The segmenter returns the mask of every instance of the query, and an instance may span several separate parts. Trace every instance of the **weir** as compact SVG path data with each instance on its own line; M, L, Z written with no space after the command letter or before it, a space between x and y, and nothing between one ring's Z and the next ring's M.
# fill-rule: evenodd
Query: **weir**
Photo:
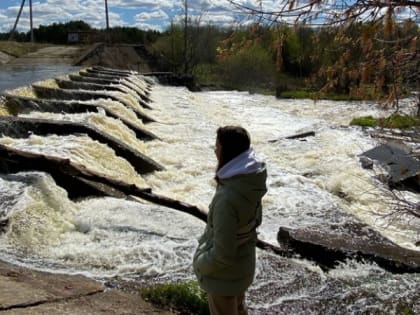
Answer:
M51 88L38 85L34 84L32 86L35 93L38 97L42 98L53 99L76 100L108 99L107 98L117 101L121 103L128 108L129 108L136 114L139 119L145 123L152 122L155 120L150 117L138 108L124 100L121 99L114 94L108 94L104 92L92 91L87 91L72 89Z
M124 99L111 92L116 91L122 95L127 92L118 86L118 83L114 85L109 84L103 85L65 80L56 78L57 84L66 88L53 88L36 84L31 86L38 98L34 98L14 95L12 91L3 95L3 107L7 109L11 116L0 116L0 131L3 136L14 138L26 138L33 134L42 136L54 134L58 135L85 134L94 140L105 144L114 150L116 154L127 160L139 174L144 174L165 169L161 165L142 153L103 131L99 130L91 124L59 120L23 118L18 116L34 112L69 113L83 113L92 112L96 113L103 111L105 115L119 120L130 130L134 133L136 138L140 140L154 141L159 139L153 133L135 123L121 113L91 100L110 99L122 105L144 123L153 122L154 119L140 109L142 108L152 109L140 96L132 97L131 100L137 100L138 104L129 104L130 99ZM106 70L107 75L111 75L114 82L119 82L120 76L128 77L136 74L127 72ZM19 166L3 162L2 172L10 170L19 170ZM151 81L142 81L139 86L143 86L144 96L150 87ZM28 169L28 165L22 169Z
M86 134L91 138L107 145L115 150L116 154L121 156L131 163L138 173L144 174L163 169L160 165L141 153L136 151L120 141L90 125L72 122L47 120L41 119L33 119L14 117L0 117L0 129L3 135L15 138L26 137L33 134L42 135L55 134L59 135L78 134Z
M36 112L67 113L74 113L99 112L99 110L103 110L107 116L118 119L128 127L135 132L137 138L143 140L148 141L158 139L158 137L146 129L141 127L119 113L107 107L100 103L95 103L79 101L66 100L46 99L25 97L13 95L7 93L2 95L6 98L5 105L11 114L25 114L36 111Z
M120 84L116 85L110 85L104 86L100 84L80 82L76 81L59 79L55 79L56 82L59 87L64 89L75 90L84 90L101 91L105 90L112 91L117 91L122 93L126 93L127 91ZM137 92L136 94L139 99L137 99L139 105L143 107L143 108L152 109L141 97Z
M153 122L153 106L149 106L150 100L148 96L152 81L141 78L143 84L135 84L129 79L133 76L139 77L136 73L97 67L80 71L79 75L72 74L68 76L70 80L59 78L54 79L59 88L46 87L35 83L33 89L38 98L29 98L6 93L6 104L12 116L0 118L0 133L13 138L26 137L32 134L42 135L55 134L59 135L76 134L86 134L91 138L105 144L115 150L116 155L123 157L141 174L145 174L163 170L163 166L149 158L145 153L139 152L108 134L90 125L72 122L22 118L17 116L23 113L36 111L62 113L99 112L98 108L104 111L106 115L120 120L135 133L137 138L156 142L159 138L147 129L147 122ZM79 167L69 160L24 151L1 145L0 150L1 161L0 168L3 173L34 170L50 173L57 184L65 188L71 198L78 198L88 196L111 196L121 198L129 198L134 195L149 201L189 213L205 221L206 215L196 207L152 193L150 187L139 187L116 181ZM297 231L286 227L281 227L278 240L282 247L274 246L259 240L258 247L278 254L284 257L293 257L297 255L315 261L325 269L333 268L339 260L357 257L380 263L385 269L400 272L420 272L420 253L413 251L405 250L394 244L388 243L378 238L375 245L361 247L341 239L303 229ZM88 102L93 99L105 99L108 98L120 103L132 111L146 124L144 128L140 128L119 114L106 107ZM139 97L137 106L106 91L116 91L126 93L118 84L130 89ZM358 233L364 236L377 236L375 231L365 229L367 225L359 228ZM354 227L345 227L347 233ZM303 136L315 136L312 132ZM359 244L366 240L361 239ZM287 140L293 140L292 136ZM141 110L146 109L147 113Z
M93 88L95 85L93 84L101 85L102 89L104 85L108 86L117 85L122 85L128 88L134 88L134 91L146 102L142 105L143 107L153 109L148 105L151 101L148 95L150 94L148 88L142 89L136 86L133 86L133 84L129 84L126 80L119 80L103 79L92 77L83 76L79 75L69 74L68 76L70 80L74 82L91 83Z

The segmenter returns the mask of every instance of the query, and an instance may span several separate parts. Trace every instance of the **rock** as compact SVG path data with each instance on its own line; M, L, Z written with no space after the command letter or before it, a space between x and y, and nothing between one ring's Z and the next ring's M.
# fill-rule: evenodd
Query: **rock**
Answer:
M278 241L282 246L287 246L300 255L305 258L316 261L319 265L325 269L333 268L339 261L343 261L347 258L367 260L376 263L383 268L392 272L420 272L420 252L403 248L392 242L365 224L357 222L348 222L342 225L332 225L321 231L309 228L296 229L284 227L280 227L278 234Z
M365 156L361 156L359 159L359 160L361 164L362 168L367 169L373 169L373 161L369 158Z
M148 303L140 296L138 288L126 290L108 288L100 282L80 275L68 275L35 271L13 265L0 261L0 313L6 315L49 315L64 314L69 315L92 314L102 314L107 315L128 314L173 315L174 313L160 309Z

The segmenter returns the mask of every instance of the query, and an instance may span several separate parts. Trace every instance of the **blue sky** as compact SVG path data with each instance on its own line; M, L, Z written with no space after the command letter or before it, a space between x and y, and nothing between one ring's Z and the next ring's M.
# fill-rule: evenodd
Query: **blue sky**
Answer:
M184 0L107 0L108 4L110 26L129 26L144 29L153 29L161 31L166 30L172 21L178 21L182 17ZM82 20L97 28L105 28L105 0L32 0L33 6L33 19L34 27L51 24L55 22L66 22L74 20ZM244 22L244 16L240 16L226 0L188 0L189 16L199 18L201 22L216 24L222 26L232 26L240 20ZM7 32L11 30L15 22L22 0L0 0L0 32ZM265 11L279 10L287 0L237 0L248 6L256 6L260 3ZM29 0L26 0L22 15L18 25L18 31L29 31ZM401 17L415 16L420 24L420 19L413 10L398 11ZM330 0L322 3L340 2L344 0ZM300 0L299 4L305 4L305 0ZM292 16L288 22L293 22ZM355 0L351 0L346 3L351 3Z
M142 29L148 29L165 30L170 24L171 20L175 21L179 18L183 11L183 0L108 0L108 6L110 26L131 26L138 27ZM46 25L56 22L66 22L74 20L82 20L88 23L95 28L105 28L105 0L32 0L33 12L33 22L35 27L41 24ZM221 25L230 25L235 23L235 18L231 12L233 9L226 0L188 0L189 8L189 12L191 16L199 16L203 22L209 22ZM13 26L21 4L23 0L0 0L0 32L5 32L10 31ZM25 5L18 26L18 31L29 31L29 0L25 0ZM246 0L249 2L256 2L253 0Z

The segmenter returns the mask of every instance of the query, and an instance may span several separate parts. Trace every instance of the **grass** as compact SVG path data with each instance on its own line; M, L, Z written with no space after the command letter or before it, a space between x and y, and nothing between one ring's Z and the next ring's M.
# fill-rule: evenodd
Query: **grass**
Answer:
M32 52L44 47L53 46L53 44L46 44L36 43L24 42L4 41L0 41L0 51L15 57L19 57L31 52Z
M209 312L206 293L200 289L196 281L189 281L189 282L162 284L156 285L142 289L141 296L147 301L160 307L168 309L172 309L183 314L208 315Z
M325 93L321 93L313 91L304 90L298 89L295 90L291 90L285 91L280 93L279 97L281 98L292 99L308 99L323 100L344 101L348 101L361 100L364 98L345 94Z
M371 116L362 116L364 117L359 117L353 118L351 122L350 121L350 125L356 125L364 127L373 127L378 126L378 119Z
M420 126L420 118L406 115L392 114L391 116L384 118L375 118L371 116L358 117L353 119L350 123L350 125L357 125L365 127L372 127L379 126L385 128L392 128L405 129Z

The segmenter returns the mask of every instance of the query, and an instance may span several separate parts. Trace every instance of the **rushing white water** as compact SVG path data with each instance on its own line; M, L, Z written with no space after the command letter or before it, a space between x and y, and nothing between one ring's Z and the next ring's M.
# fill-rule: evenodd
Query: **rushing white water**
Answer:
M139 177L107 147L83 136L43 137L34 136L24 140L2 138L1 143L22 149L69 158L94 170L151 188L154 192L181 200L206 209L214 190L213 174L216 162L213 150L217 126L237 123L249 130L255 150L268 164L268 195L263 200L264 218L259 237L274 244L279 226L294 227L310 227L317 230L327 229L330 224L341 225L354 216L402 246L413 249L419 237L420 221L403 217L391 221L384 215L390 211L386 196L372 178L378 170L363 170L359 164L358 155L378 144L361 129L346 126L354 115L381 115L373 104L300 100L278 100L273 97L237 92L210 92L192 93L184 88L155 85L150 95L153 110L141 109L157 121L144 126L161 139L140 144L148 156L164 166L166 170ZM85 274L101 278L116 276L143 281L151 278L165 281L192 278L191 261L197 238L204 228L204 223L189 215L145 202L110 198L93 198L76 201L69 200L65 191L56 185L49 175L35 172L0 176L0 218L9 218L8 230L0 236L0 250L4 259L38 268ZM286 259L259 250L256 280L250 290L249 303L254 314L401 314L400 303L408 303L414 312L420 311L420 274L394 275L372 264L349 261L328 272L324 272L314 264L300 259ZM316 136L291 140L284 137L306 131L314 131ZM103 124L102 130L115 128L111 119L95 119L95 124ZM90 121L91 114L59 116L66 119ZM37 113L36 117L58 117ZM128 145L134 141L126 139Z

